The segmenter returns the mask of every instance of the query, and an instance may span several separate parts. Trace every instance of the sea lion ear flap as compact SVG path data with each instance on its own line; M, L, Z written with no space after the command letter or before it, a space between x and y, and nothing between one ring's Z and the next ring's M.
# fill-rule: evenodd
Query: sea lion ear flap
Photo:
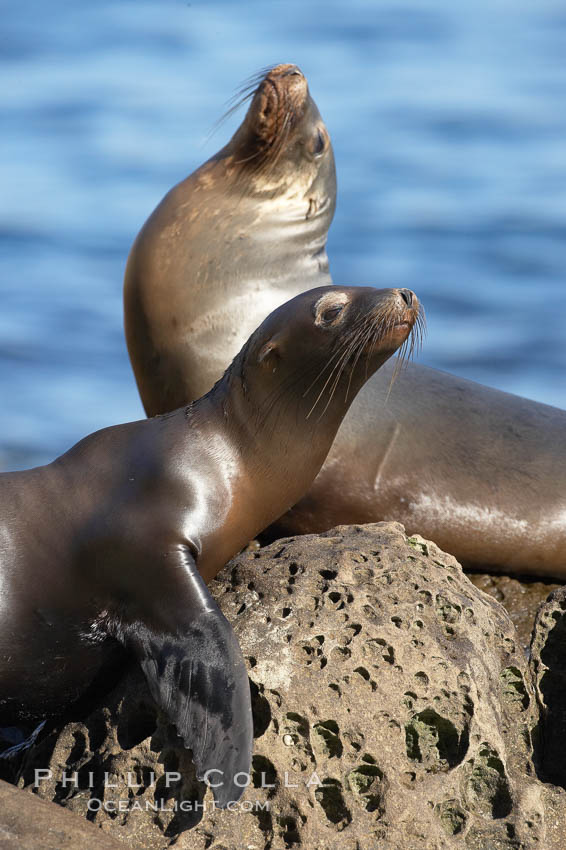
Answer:
M258 354L258 362L266 365L275 364L280 357L280 348L277 336L272 338L262 345Z

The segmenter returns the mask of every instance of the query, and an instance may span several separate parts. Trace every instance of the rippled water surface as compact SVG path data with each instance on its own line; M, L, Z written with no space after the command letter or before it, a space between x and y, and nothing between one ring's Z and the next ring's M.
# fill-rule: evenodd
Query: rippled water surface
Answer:
M0 468L16 468L50 460L89 431L143 416L123 341L121 291L125 258L136 232L164 193L222 145L241 120L241 114L207 137L238 83L260 67L288 60L301 65L333 139L339 179L338 206L328 245L334 281L413 287L426 305L429 331L421 361L556 406L566 405L566 7L555 0L481 0L463 5L443 0L419 3L353 2L172 2L5 0L2 6L0 113Z

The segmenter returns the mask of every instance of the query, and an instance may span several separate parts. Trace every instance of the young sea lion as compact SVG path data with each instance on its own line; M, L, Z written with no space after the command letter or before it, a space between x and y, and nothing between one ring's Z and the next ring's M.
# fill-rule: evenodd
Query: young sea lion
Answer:
M258 86L245 119L228 145L166 196L139 233L130 255L125 278L125 315L129 352L147 413L164 412L206 391L221 373L248 332L270 309L305 287L330 282L324 247L335 204L335 175L330 143L303 76L294 65L281 65L269 72ZM319 476L303 500L268 532L270 536L321 531L340 523L397 520L435 542L467 565L478 565L504 571L566 577L566 412L488 388L439 371L411 364L391 389L391 368L386 366L365 386L347 416Z
M155 698L192 752L199 779L209 770L220 771L226 781L213 792L221 807L242 794L233 777L249 770L252 738L251 708L247 674L235 635L204 584L250 539L298 500L318 473L346 410L365 380L406 341L419 316L418 300L410 291L329 287L302 293L272 313L252 335L221 380L201 399L172 413L98 431L46 467L0 475L0 722L6 725L56 714L79 696L112 659L120 644L136 654Z

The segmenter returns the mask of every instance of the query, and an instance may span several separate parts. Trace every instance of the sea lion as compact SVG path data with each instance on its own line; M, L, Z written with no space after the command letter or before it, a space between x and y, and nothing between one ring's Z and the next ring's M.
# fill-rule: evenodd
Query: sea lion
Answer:
M388 392L391 371L385 366L359 394L342 425L326 461L309 492L296 506L269 529L270 536L317 532L341 524L393 520L403 523L409 534L418 533L455 555L464 566L501 572L566 578L566 412L411 362Z
M228 146L165 197L142 229L131 250L125 278L125 315L130 355L145 407L151 413L167 411L172 396L177 404L207 390L234 353L239 339L269 311L301 286L300 270L310 267L309 285L330 281L324 247L335 201L335 182L329 141L318 159L306 145L294 145L294 131L314 140L320 118L314 113L306 82L292 66L278 66L260 82L242 125ZM391 368L386 366L365 386L348 413L322 471L304 500L267 532L271 538L280 534L321 531L340 523L398 519L468 565L512 572L566 577L566 412L411 363L390 390ZM313 178L324 201L313 218L308 181ZM269 179L270 169L288 175L281 184ZM272 148L261 143L265 138L272 140ZM257 158L265 165L255 171ZM211 239L201 236L210 227Z
M127 264L124 289L126 342L143 404L148 416L173 409L207 392L233 358L226 357L227 345L234 356L254 328L274 308L300 292L331 283L325 249L327 232L334 213L336 192L335 164L329 135L308 90L306 79L295 65L281 65L268 72L258 85L245 119L229 143L190 176L172 189L147 220L133 246ZM225 302L220 296L227 281Z
M251 709L247 674L236 637L205 585L240 548L299 499L318 473L346 410L365 380L403 344L419 319L419 301L410 291L330 286L303 293L276 310L255 331L219 382L203 398L170 414L105 429L89 436L48 466L0 475L0 724L11 725L56 714L81 695L125 647L137 656L153 695L192 752L199 779L212 769L220 771L225 782L213 791L220 807L242 794L233 777L249 770L252 738Z

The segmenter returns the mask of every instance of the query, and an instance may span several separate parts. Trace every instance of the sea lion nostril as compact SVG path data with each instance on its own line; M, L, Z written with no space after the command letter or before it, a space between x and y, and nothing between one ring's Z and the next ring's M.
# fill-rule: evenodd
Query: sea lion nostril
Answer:
M400 289L399 292L401 296L407 305L411 308L413 300L413 292L408 289Z
M293 76L291 75L303 76L301 70L297 67L299 66L292 66L292 67L285 71L282 76Z

